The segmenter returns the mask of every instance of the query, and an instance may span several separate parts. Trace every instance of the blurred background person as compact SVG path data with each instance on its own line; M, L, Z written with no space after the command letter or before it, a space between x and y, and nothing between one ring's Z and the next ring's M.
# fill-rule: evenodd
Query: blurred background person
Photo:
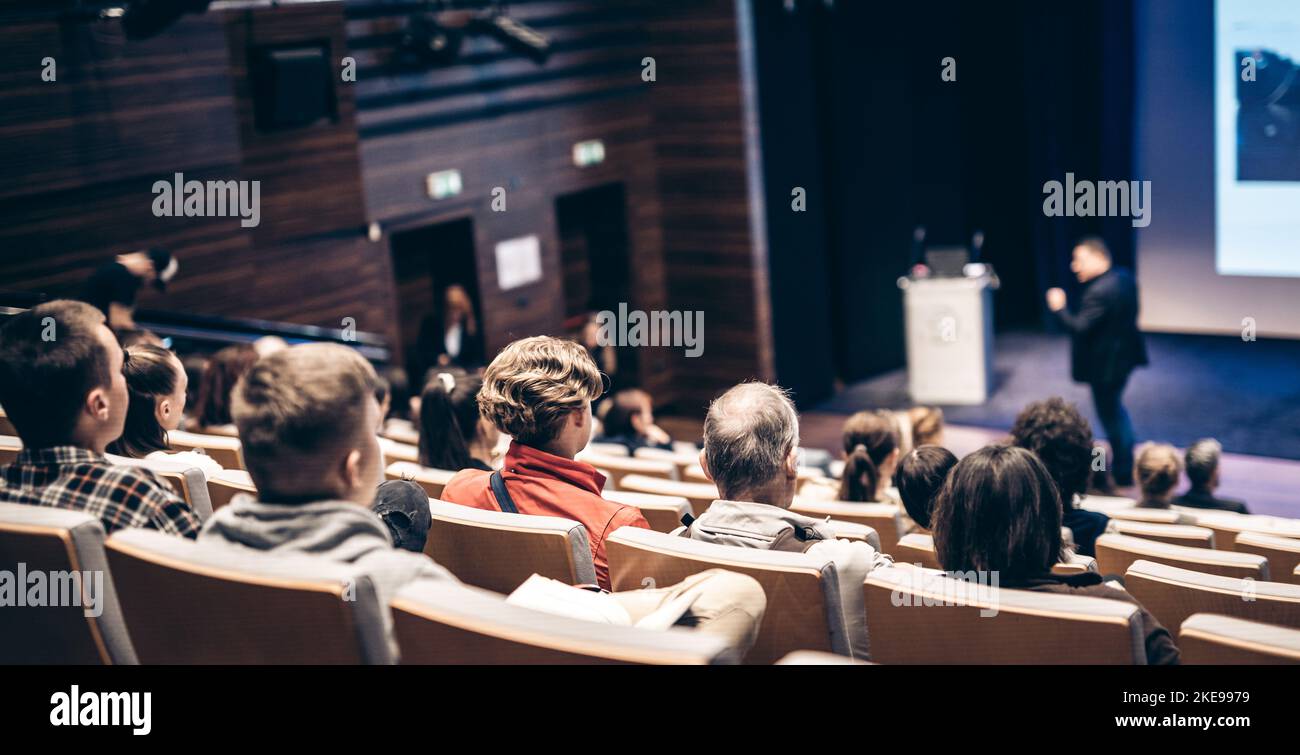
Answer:
M1219 465L1223 448L1218 441L1212 438L1205 438L1198 441L1188 448L1184 456L1185 470L1191 486L1189 490L1173 502L1177 505L1198 508L1223 510L1243 514L1249 514L1246 503L1236 500L1217 497L1214 493L1219 484Z
M244 343L225 347L214 353L207 362L200 382L192 428L195 432L233 436L238 435L230 412L231 393L237 381L251 369L258 359L257 350L250 344Z
M117 255L114 261L103 264L95 270L85 284L80 298L103 311L110 329L115 331L135 329L134 313L137 293L142 285L151 284L160 292L164 292L167 284L178 273L179 263L169 252L156 248Z

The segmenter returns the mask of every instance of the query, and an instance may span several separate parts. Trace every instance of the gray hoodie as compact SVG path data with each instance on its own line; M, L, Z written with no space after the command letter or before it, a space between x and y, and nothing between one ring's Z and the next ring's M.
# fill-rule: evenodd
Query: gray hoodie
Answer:
M829 559L835 564L840 594L853 658L868 658L868 647L863 584L868 573L875 568L892 565L892 559L865 542L837 539L834 527L826 520L801 515L780 507L767 504L717 500L681 534L703 542L733 546L806 553Z
M409 582L422 578L456 581L454 576L425 555L397 549L393 544L388 530L382 520L367 507L347 501L323 501L301 504L279 504L258 502L249 495L238 496L206 521L198 537L198 542L242 547L277 555L312 555L359 567L372 578L381 604L387 606L397 591ZM396 658L396 646L392 637L391 616L384 610L385 629Z

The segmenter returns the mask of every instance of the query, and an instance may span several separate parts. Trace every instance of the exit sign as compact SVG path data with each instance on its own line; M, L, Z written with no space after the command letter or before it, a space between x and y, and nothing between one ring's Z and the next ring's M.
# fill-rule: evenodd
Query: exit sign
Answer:
M426 192L432 199L439 200L458 195L462 190L462 182L461 175L457 169L451 169L428 174L426 181Z
M605 149L603 141L597 139L578 142L573 145L572 151L574 164L578 167L588 167L602 163L605 158Z

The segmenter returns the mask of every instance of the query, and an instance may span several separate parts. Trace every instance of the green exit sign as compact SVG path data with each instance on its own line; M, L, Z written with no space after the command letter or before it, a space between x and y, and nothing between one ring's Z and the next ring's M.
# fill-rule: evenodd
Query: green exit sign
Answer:
M426 181L426 189L428 196L436 200L442 199L460 194L462 190L462 182L461 175L457 169L451 169L428 174Z
M578 167L588 167L602 163L605 158L605 149L603 141L597 139L579 142L574 144L572 150L574 164Z

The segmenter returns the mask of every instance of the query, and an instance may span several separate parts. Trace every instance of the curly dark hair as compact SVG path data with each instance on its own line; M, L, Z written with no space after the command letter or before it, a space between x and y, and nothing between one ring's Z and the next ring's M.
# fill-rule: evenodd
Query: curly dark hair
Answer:
M1075 405L1067 402L1062 397L1054 397L1029 404L1016 418L1011 433L1013 444L1034 452L1047 468L1058 489L1063 504L1068 508L1074 495L1084 495L1091 472L1091 463L1093 451L1093 436L1090 424L1081 414Z

